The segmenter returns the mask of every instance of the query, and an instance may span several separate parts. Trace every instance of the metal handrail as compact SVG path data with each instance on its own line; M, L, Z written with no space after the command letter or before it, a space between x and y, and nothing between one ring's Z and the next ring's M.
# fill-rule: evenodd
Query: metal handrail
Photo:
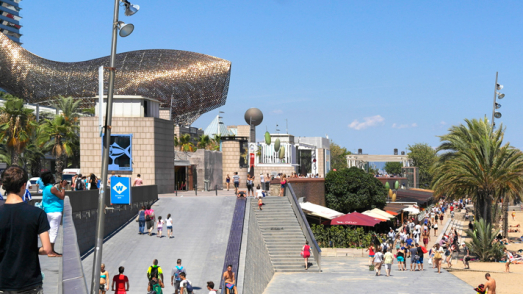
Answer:
M321 249L318 244L316 240L304 213L301 208L299 204L296 196L290 183L287 183L287 186L285 196L289 199L291 206L297 217L299 223L305 236L307 241L312 245L311 248L312 249L314 258L317 264L320 271L321 271Z

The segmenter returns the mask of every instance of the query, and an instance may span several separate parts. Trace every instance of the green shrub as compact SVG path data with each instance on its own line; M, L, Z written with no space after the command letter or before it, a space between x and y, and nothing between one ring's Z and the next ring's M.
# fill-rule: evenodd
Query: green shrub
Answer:
M330 208L343 213L347 213L355 211L361 212L367 210L375 208L382 208L386 205L387 192L386 188L380 181L370 174L366 173L362 170L355 167L347 168L334 172L329 172L325 179L326 205Z
M320 225L313 224L311 229L319 246L325 248L329 247L340 248L367 248L371 243L373 232L365 233L362 227L357 227L333 226L327 227Z

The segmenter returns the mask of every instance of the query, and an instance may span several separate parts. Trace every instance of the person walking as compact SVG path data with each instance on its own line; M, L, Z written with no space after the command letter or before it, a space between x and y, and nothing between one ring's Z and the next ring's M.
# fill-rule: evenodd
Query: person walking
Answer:
M384 255L384 261L387 277L391 276L390 275L393 262L394 258L393 254L391 253L392 249L391 247Z
M81 179L83 178L82 174L79 174L76 178L74 182L74 189L75 191L79 191L86 190L85 184L83 180Z
M240 176L239 178L238 172L235 172L234 176L233 174L233 179L235 190L235 194L239 193L238 192L239 185L240 181Z
M372 265L374 258L375 255L374 246L371 244L367 250L365 250L369 252L369 266Z
M53 253L47 256L52 257L61 257L62 255L56 252L54 246L58 233L61 221L64 204L63 200L65 197L65 188L67 185L67 180L62 180L59 185L53 186L55 179L51 172L44 172L41 176L44 186L43 191L42 204L45 212L46 212L50 227L49 234L51 244Z
M174 294L178 294L180 287L181 280L180 275L182 272L186 274L186 270L182 265L182 260L180 259L177 260L177 265L171 269L171 285L174 286L175 290Z
M447 245L447 247L445 251L445 257L448 269L452 267L452 256L453 246L455 245Z
M515 219L516 213L514 208L513 211L511 214L513 221L515 221Z
M105 294L109 289L109 273L106 269L104 264L102 262L100 272L100 277L99 294Z
M4 171L1 176L2 187L6 193L5 203L0 203L0 292L13 293L25 293L32 294L43 293L42 283L43 283L38 255L52 255L52 249L49 237L49 225L46 213L38 208L24 203L22 199L26 189L28 178L27 172L22 168L15 166L11 166ZM38 235L43 246L38 248Z
M417 247L413 245L409 247L409 252L411 261L410 264L410 271L415 271L416 267L418 262L419 256L417 255L418 251Z
M264 189L265 191L269 191L270 189L270 184L271 178L269 174L267 172L265 180L266 187Z
M265 187L265 177L263 173L260 173L260 185L263 190Z
M514 260L513 254L505 247L503 250L506 256L505 271L505 272L509 273L510 267L510 265Z
M147 288L148 293L161 294L163 294L163 292L162 288L164 288L164 284L163 283L160 279L156 277L153 277L149 280L148 285L148 290Z
M139 234L141 235L145 234L145 206L142 206L139 211L138 213L138 217L139 229Z
M147 226L147 228L149 236L153 235L152 234L152 230L154 229L155 220L156 220L155 216L154 211L151 207L151 205L149 205L148 204L147 209L145 212L145 218Z
M229 191L231 178L230 178L229 174L227 174L226 179L226 183L227 191Z
M384 256L382 252L380 247L378 247L378 249L374 256L374 263L376 275L377 276L381 275L381 267L383 263L383 258Z
M186 274L187 273L183 272L181 273L180 274L181 281L180 284L180 288L181 294L193 294L193 288L192 283L188 280L186 278Z
M398 270L403 271L407 270L406 269L405 264L405 247L401 247L398 251L396 255L397 256L398 264Z
M485 288L488 289L488 294L496 294L496 281L491 277L490 273L486 273L485 275L485 279L488 281L485 284Z
M440 225L442 225L444 217L444 213L441 213L440 216L439 220L440 218Z
M212 281L208 281L207 284L207 290L209 290L209 294L216 294L217 292L218 291L214 289L214 282Z
M424 230L423 232L423 236L422 237L423 243L425 247L426 248L428 244L428 243L430 240L430 234L428 230Z
M129 289L129 282L128 277L123 274L124 272L124 267L120 266L118 270L119 270L119 274L114 276L113 278L112 289L115 293L116 294L126 294Z
M470 268L469 261L471 259L470 257L470 253L469 249L463 241L462 243L461 243L464 254L463 260L464 268L464 269L468 269Z
M159 266L158 265L158 260L156 259L153 260L153 265L150 266L147 271L147 277L149 281L153 279L154 278L156 278L163 283L163 279L164 280L162 268Z
M436 221L433 226L434 232L434 237L437 237L438 225L437 221Z
M138 174L134 181L132 186L142 186L143 184L143 179L142 181L141 176L142 175Z
M163 227L164 221L163 221L161 216L158 217L157 228L157 237L162 238L163 236L163 231L162 233Z
M173 221L171 217L171 214L168 214L167 217L166 222L168 238L174 238L173 231Z
M247 196L251 196L255 197L254 196L253 181L250 175L249 176L248 174L246 183L247 189Z
M438 273L441 273L441 269L443 256L444 251L442 247L441 247L439 243L436 243L435 245L436 247L434 253L434 263L437 269L438 269Z
M308 259L310 256L310 247L308 241L306 241L305 244L302 249L301 256L304 258L305 262L305 268L307 271L308 267Z
M287 179L285 174L284 173L280 181L281 186L280 191L280 196L282 197L284 196L284 192L287 184Z

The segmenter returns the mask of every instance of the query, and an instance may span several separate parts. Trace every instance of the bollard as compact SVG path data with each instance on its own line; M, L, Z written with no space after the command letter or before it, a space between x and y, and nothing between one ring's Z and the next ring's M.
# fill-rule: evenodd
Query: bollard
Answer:
M217 185L215 185L215 192L216 192L215 196L217 196Z
M196 183L194 186L195 196L197 196L197 188Z

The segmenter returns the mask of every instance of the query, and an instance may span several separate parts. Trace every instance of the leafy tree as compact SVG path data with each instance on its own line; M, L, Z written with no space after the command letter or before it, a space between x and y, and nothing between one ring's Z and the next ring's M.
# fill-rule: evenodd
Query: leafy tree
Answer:
M352 153L349 151L344 147L342 147L335 143L331 141L330 146L331 168L332 169L341 170L339 169L347 168L347 162L346 155L348 155Z
M384 167L386 172L389 174L395 174L397 175L402 173L401 167L402 169L402 164L399 162L386 162Z
M335 172L329 172L325 178L326 200L327 207L345 213L356 211L363 211L375 208L383 208L386 203L387 192L384 185L377 179L373 176L356 167L349 168L344 168Z
M37 125L33 114L33 110L25 108L23 100L10 95L4 94L7 100L5 102L3 107L0 107L0 142L4 142L11 157L11 163L18 163L20 155L25 149L30 140L32 132L36 129Z
M487 224L491 224L491 204L494 200L498 200L507 193L518 194L523 188L523 153L507 143L502 146L505 128L501 127L494 131L491 125L485 117L479 120L465 120L465 124L451 127L448 134L440 137L442 144L438 147L438 151L447 151L440 158L433 169L434 173L433 185L436 195L441 195L445 194L451 197L472 197L475 205L475 213L477 219L483 218Z
M55 156L56 162L57 180L61 180L64 166L67 158L73 155L73 146L77 143L78 137L77 133L78 125L71 123L71 120L66 119L65 116L59 115L52 120L47 120L39 127L42 134L38 142L44 146L44 150L48 150Z
M408 146L408 157L413 161L413 165L418 168L419 176L418 182L420 187L425 189L430 188L433 176L431 168L438 158L436 152L432 147L425 143L416 143L416 144Z
M182 134L178 140L178 146L180 147L180 151L189 152L194 152L195 150L194 145L191 141L191 137L190 134Z
M492 229L491 224L487 223L484 219L479 219L479 221L475 221L474 228L473 230L466 230L466 235L472 240L469 242L465 242L471 252L472 253L477 255L481 261L491 261L495 259L500 259L503 254L503 245L498 242L493 242L500 231Z

